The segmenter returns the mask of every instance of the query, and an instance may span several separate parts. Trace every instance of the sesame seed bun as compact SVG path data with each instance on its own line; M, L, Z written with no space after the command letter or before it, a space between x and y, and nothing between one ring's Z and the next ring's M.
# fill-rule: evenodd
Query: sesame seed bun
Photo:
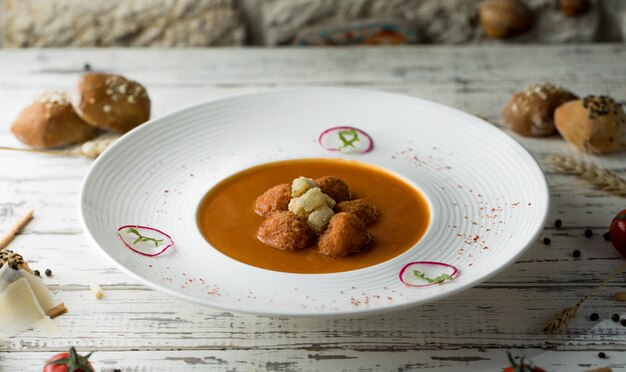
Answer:
M534 18L532 11L522 2L518 0L483 0L479 6L479 16L481 25L484 33L488 38L499 39L507 38L526 31L531 28Z
M83 142L93 138L98 134L99 130L89 125L79 118L70 104L69 94L65 92L47 92L37 98L31 104L24 108L12 125L11 130L20 141L30 146L41 148L50 148Z
M530 137L538 137L547 136L555 133L556 129L554 123L554 112L557 107L568 101L577 99L577 96L562 88L549 83L544 83L540 84L533 84L529 86L524 90L513 95L511 99L505 107L502 113L503 120L509 129L520 135Z
M150 100L145 89L141 84L118 75L94 73L83 75L80 79L77 87L72 96L72 104L78 115L89 124L98 128L109 129L117 132L124 133L143 123L150 118Z

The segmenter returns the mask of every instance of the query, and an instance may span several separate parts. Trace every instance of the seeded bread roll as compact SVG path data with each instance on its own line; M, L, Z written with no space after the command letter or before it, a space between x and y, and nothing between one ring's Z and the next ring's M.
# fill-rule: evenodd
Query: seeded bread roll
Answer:
M562 104L568 101L579 98L567 90L549 83L543 83L541 84L533 84L529 86L523 91L516 93L505 107L502 113L503 120L508 127L515 132L521 135L531 137L540 137L553 134L556 130L554 123L554 110Z
M557 129L566 140L585 152L596 153L605 153L626 150L626 116L620 105L611 98L606 96L588 96L581 100L577 100L566 103L557 108L555 114L555 121Z
M72 103L78 115L89 124L98 128L109 129L119 132L124 133L143 123L150 118L150 100L145 89L141 84L127 79L122 76L95 73L84 75L80 78L77 89L73 92Z
M11 129L14 135L22 142L30 146L41 148L52 148L86 141L93 138L98 134L99 130L87 124L77 116L70 104L69 95L65 92L49 92L43 94L23 110L12 125Z
M533 16L532 12L524 3L517 0L483 0L479 7L479 12L480 22L484 33L487 37L497 39L503 39L528 30L533 25Z

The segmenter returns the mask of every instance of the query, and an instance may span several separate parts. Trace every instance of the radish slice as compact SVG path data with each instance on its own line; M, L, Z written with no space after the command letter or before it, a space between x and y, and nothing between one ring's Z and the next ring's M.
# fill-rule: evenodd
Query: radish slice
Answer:
M408 286L415 287L424 287L442 283L445 281L454 279L459 271L455 266L440 262L424 261L426 262L412 262L403 267L399 274L399 278L401 282Z
M174 243L169 235L157 229L151 227L135 225L125 225L117 229L117 235L126 247L142 255L152 257L160 255L173 245Z
M330 151L338 151L346 153L354 153L363 154L372 151L373 147L373 140L367 133L357 128L348 126L341 126L328 129L320 134L318 141L323 148Z

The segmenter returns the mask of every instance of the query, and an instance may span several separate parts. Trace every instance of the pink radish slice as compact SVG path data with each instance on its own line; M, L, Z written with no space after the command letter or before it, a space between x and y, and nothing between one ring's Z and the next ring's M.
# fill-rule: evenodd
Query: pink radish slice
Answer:
M425 261L423 262L412 262L403 267L399 274L399 278L401 282L408 286L415 287L425 287L442 283L447 280L452 280L458 274L459 270L455 266L440 262Z
M135 252L145 256L153 257L161 254L171 247L174 243L169 235L155 228L137 225L126 225L118 228L117 233L118 236L125 246Z
M348 126L341 126L330 128L320 134L318 141L323 148L330 151L338 151L346 153L354 153L363 154L372 151L373 147L373 140L367 133L357 128Z

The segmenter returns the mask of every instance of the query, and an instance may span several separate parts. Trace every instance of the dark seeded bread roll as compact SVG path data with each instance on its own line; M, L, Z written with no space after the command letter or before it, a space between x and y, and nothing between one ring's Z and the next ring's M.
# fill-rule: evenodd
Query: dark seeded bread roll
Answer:
M583 99L569 102L557 108L555 115L555 121L557 129L566 140L585 152L596 153L606 153L626 150L626 116L620 105L611 98L606 96L588 96Z

